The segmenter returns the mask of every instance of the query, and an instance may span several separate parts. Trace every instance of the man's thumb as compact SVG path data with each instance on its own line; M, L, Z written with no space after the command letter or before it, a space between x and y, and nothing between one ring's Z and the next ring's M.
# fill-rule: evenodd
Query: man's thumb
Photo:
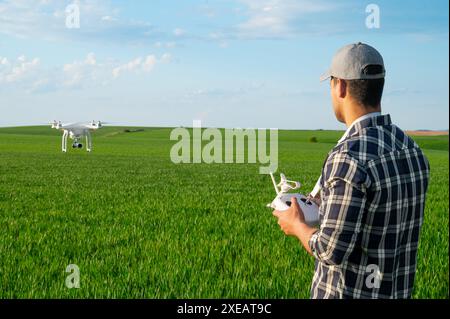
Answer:
M297 203L297 199L296 197L292 197L291 200L292 205L296 207L296 208L300 208L298 202Z

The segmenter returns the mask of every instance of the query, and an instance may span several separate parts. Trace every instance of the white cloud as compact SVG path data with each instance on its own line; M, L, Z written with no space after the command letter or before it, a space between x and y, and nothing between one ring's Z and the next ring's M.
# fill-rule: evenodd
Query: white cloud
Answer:
M5 57L0 57L0 80L1 88L6 89L15 88L29 93L41 91L52 91L62 89L67 89L93 87L109 84L113 80L118 79L122 74L127 73L141 74L149 73L154 69L157 64L165 64L171 62L171 54L167 53L162 54L159 58L155 54L150 54L143 57L138 57L124 63L110 59L98 60L95 54L91 52L83 59L70 62L57 67L47 68L42 66L39 58L28 59L25 55L18 56L16 59L10 60Z
M0 65L8 65L9 63L8 59L4 57L2 57L4 58L0 57Z
M199 5L197 11L202 15L207 17L211 19L212 18L216 17L218 13L216 9L211 5L207 3L205 4Z
M111 22L119 20L118 19L108 15L104 16L100 19L103 21L107 21Z
M162 63L170 63L172 60L172 55L169 53L165 53L161 56L160 61Z
M156 57L153 55L148 55L142 65L143 70L146 72L150 72L156 64L157 62Z
M229 42L230 41L226 40L230 38L225 34L221 32L212 32L208 34L208 39L213 41L217 43L220 48L225 48L229 47Z
M23 54L14 61L9 62L7 58L3 57L2 59L0 56L0 83L16 83L28 78L33 75L39 66L40 62L40 58L35 58L28 60Z
M229 43L226 41L223 41L219 42L219 47L223 48L227 48L229 47Z
M237 28L238 36L243 37L283 37L293 35L298 31L295 25L296 19L307 14L324 12L333 10L337 5L315 0L240 0L247 8L247 19L245 22L238 24Z
M89 53L85 61L86 64L91 65L95 65L96 63L95 54L91 52L92 53Z
M127 72L131 72L137 74L142 72L147 73L151 72L158 63L169 63L171 60L171 55L168 53L164 53L159 60L154 54L148 55L144 57L138 57L124 64L115 67L112 71L112 75L114 79L118 78L123 74Z
M113 69L112 73L114 78L118 78L122 72L131 71L138 69L137 68L141 66L142 58L140 57L132 60L125 64L119 66Z
M79 0L71 1L49 0L4 0L0 2L0 33L10 35L21 38L30 38L37 37L44 40L112 41L128 42L145 41L151 37L161 33L153 26L147 23L140 21L121 19L119 10L111 5L111 1L97 0ZM80 9L80 17L81 27L74 32L70 29L66 28L66 6L73 2L78 4Z
M102 64L98 64L94 53L90 52L83 61L75 61L71 63L64 64L63 67L64 80L63 85L67 87L74 87L82 85L82 82L85 82L95 80L101 72L106 66Z
M178 37L184 35L186 33L185 30L184 30L180 28L175 28L173 32L174 35Z

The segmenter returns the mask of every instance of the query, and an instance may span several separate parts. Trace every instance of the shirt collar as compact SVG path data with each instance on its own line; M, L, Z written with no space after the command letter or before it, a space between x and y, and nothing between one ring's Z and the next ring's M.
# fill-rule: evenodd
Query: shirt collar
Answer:
M383 115L379 112L373 112L364 115L354 121L346 131L343 137L339 140L338 145L345 140L345 139L366 127L370 127L388 125L392 125L391 119L389 114ZM311 197L316 197L321 188L322 174L316 183L315 187L310 194Z
M372 113L368 113L358 118L354 121L352 123L347 129L344 134L338 142L338 145L350 136L352 132L357 130L357 124L367 119L371 119L373 117L381 116L381 112L370 112Z

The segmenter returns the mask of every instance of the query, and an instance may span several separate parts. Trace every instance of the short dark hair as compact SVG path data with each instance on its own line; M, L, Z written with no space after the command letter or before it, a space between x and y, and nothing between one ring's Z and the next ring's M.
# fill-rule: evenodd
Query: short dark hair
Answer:
M344 80L347 84L348 91L351 96L360 104L368 108L374 108L378 106L381 102L382 95L385 81L384 77L379 79L349 80ZM336 79L338 78L332 76L331 79L334 85Z
M348 87L348 92L357 102L366 107L374 108L380 105L384 86L385 81L384 77L379 79L350 80L346 80Z

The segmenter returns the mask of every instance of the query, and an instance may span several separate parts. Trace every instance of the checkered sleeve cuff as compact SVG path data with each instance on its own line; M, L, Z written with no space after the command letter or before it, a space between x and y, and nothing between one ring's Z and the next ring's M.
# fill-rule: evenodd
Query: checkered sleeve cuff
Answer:
M318 258L317 254L316 253L316 247L318 239L318 235L319 231L318 229L311 237L308 242L308 244L314 257L317 258Z

